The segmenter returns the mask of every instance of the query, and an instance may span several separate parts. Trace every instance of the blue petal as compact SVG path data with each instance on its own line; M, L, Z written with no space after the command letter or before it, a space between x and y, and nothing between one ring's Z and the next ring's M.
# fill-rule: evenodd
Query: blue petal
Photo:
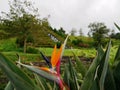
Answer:
M41 52L40 53L41 55L46 62L48 64L49 68L53 68L52 67L50 60Z

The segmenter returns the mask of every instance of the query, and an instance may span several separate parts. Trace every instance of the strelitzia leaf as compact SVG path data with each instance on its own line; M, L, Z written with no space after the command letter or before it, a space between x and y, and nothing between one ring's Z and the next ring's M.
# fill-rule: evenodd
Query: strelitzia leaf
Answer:
M120 62L120 46L119 46L114 60L115 61L119 60Z
M83 84L81 86L81 90L94 90L90 88L92 88L94 84L97 85L98 84L92 82L95 82L95 76L97 68L100 62L102 57L103 57L104 53L103 48L102 50L101 46L99 46L97 52L98 52L96 58L95 58L90 66L90 67L87 72L84 79ZM98 86L96 86L96 87L97 87ZM97 90L97 89L96 88L96 90Z
M113 67L114 65L113 71L113 75L114 77L117 90L119 90L120 88L120 84L119 86L120 80L120 45L118 49L115 57Z
M113 67L115 68L113 68L114 70L120 61L120 46L119 46L115 57L114 60Z
M69 64L65 65L65 69L64 78L65 83L70 87L70 90L79 90L80 88L78 84L77 75L77 74L74 68L73 67L71 60L69 60Z
M22 71L12 62L6 58L3 54L0 53L0 67L2 70L6 75L16 90L36 90L40 89L36 86L35 85L33 81Z
M44 78L43 78L36 74L34 74L37 85L42 89L40 90L49 90L49 88Z
M71 60L69 60L69 68L70 74L72 81L71 86L70 84L70 88L72 86L71 90L72 89L73 90L73 89L77 90L81 89L80 88L78 84L77 78L77 74L74 68L73 67Z
M116 90L120 90L120 62L119 62L113 71L114 78L115 80Z
M104 62L100 65L104 67L103 68L100 79L100 90L104 90L104 84L106 76L108 69L108 63L110 51L111 45L111 41L110 41L107 49L104 55L103 60Z
M54 81L58 84L59 84L60 78L57 76L58 75L50 72L44 71L37 67L32 66L23 64L21 63L17 63L19 64L33 72L36 73L36 74L41 76L49 80Z
M9 81L4 90L14 90L14 87L10 81Z
M60 58L62 58L65 47L68 39L69 35L68 35L65 40L63 46Z
M76 61L76 66L77 72L82 74L83 78L85 75L87 70L85 66L84 65L80 60L75 54L73 51L73 53L74 57Z
M115 78L114 80L113 74L109 66L108 67L108 68L105 80L104 86L104 90L118 90L120 89L116 89Z
M64 81L69 87L70 85L70 76L69 69L67 64L65 64L64 73Z
M104 55L103 56L99 64L98 69L96 75L97 75L96 79L97 77L97 82L99 85L100 90L116 90L115 82L111 71L109 65L108 61L109 63L109 58L111 45L111 41L110 41Z

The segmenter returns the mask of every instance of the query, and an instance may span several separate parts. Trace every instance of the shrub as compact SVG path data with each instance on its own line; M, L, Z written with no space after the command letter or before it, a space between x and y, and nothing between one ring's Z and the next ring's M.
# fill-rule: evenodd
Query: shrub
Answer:
M19 37L16 39L16 43L19 47L23 47L24 45L24 37ZM34 39L33 38L30 34L27 38L27 43L34 43Z
M61 44L61 42L57 42L56 45L57 43L57 48L60 48Z
M15 38L10 38L12 39L2 40L0 43L0 50L3 51L13 51L14 49L14 52L17 48L15 42Z
M39 53L39 50L33 47L29 47L31 46L27 47L27 48L26 52L29 53L35 54Z

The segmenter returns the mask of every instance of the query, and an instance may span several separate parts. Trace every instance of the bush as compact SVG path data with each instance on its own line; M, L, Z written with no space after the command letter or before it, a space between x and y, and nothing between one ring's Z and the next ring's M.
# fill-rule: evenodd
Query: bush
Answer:
M3 51L13 51L14 49L14 52L17 48L15 43L15 39L14 38L10 38L12 39L2 40L0 43L0 50Z
M84 42L80 39L75 39L77 40L73 40L72 43L73 44L78 46L80 42L81 43L82 43Z
M61 43L61 42L57 42L56 44L58 49L59 47L60 49Z
M16 43L18 46L19 47L23 47L24 46L24 42L23 38L20 38L20 37L16 39Z
M24 45L24 37L20 37L16 39L16 43L19 47L23 47ZM34 43L34 40L32 36L30 34L27 38L27 43Z
M27 48L26 52L29 53L35 54L39 53L39 50L33 47L27 47Z

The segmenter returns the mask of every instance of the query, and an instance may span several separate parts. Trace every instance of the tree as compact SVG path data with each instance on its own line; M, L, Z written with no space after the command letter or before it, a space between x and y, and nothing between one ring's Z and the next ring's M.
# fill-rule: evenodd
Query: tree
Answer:
M72 36L75 36L75 33L78 31L74 28L72 28L71 32L70 32Z
M112 33L110 36L111 38L118 39L120 40L120 33Z
M83 36L82 28L80 28L79 33L80 36Z
M95 42L95 45L102 44L103 45L105 40L103 39L108 36L109 29L107 27L104 23L93 22L95 23L90 23L88 26L88 28L91 30L88 32L90 36L92 36Z
M26 52L27 40L28 36L35 30L38 29L38 25L39 27L38 23L39 23L37 18L38 14L37 11L38 13L38 9L35 9L30 1L24 0L12 0L14 1L9 1L9 4L10 8L9 13L7 13L3 12L3 15L5 15L2 20L4 23L3 22L4 26L4 30L5 30L13 35L15 34L16 35L22 36L22 37L24 40L24 52Z
M66 37L65 31L61 26L59 30L58 28L58 34L63 37Z

